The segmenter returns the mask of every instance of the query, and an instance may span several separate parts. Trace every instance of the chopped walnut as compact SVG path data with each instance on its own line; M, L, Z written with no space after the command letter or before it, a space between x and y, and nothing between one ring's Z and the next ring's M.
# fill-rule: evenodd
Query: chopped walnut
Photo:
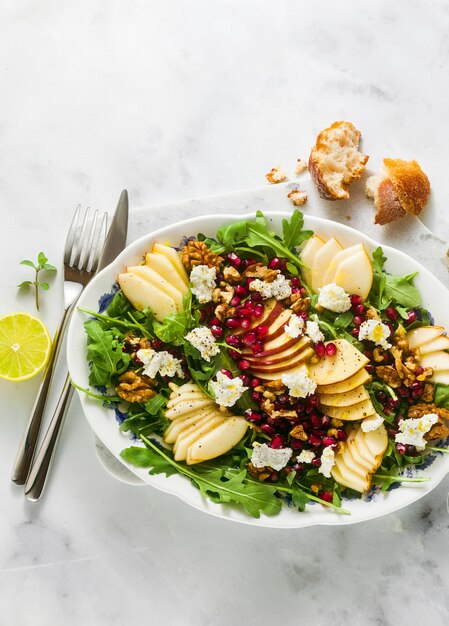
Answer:
M340 428L343 426L344 422L336 418L332 418L331 421L331 425L336 428Z
M270 478L272 472L269 468L265 467L259 468L255 467L251 462L247 464L247 466L248 472L253 476L262 482Z
M287 197L291 200L294 205L299 207L304 205L307 201L308 198L307 193L297 188L295 188L289 192Z
M379 378L388 384L391 388L397 388L401 386L402 380L400 376L396 370L393 366L376 366L376 373Z
M294 438L298 439L302 441L306 441L308 440L308 436L303 427L301 424L297 424L290 432L290 435Z
M308 169L308 166L306 161L302 159L298 158L296 162L296 166L294 172L295 174L299 174Z
M311 303L311 297L302 297L300 293L298 292L292 294L289 299L290 307L294 313L298 313L303 311L307 311L310 307Z
M156 395L156 392L151 388L156 385L156 381L148 377L130 370L119 376L119 384L116 388L116 393L123 399L130 402L146 402Z
M230 266L224 269L223 276L224 280L228 283L232 285L232 284L236 284L240 282L242 277L241 276L237 269L234 268Z
M243 278L257 278L269 283L273 282L277 278L278 274L278 270L268 268L268 267L260 263L257 263L248 267L243 274Z
M224 259L215 253L211 251L209 247L203 242L193 240L183 247L181 256L182 262L190 272L195 266L202 265L206 265L209 267L215 267L218 271L223 263Z
M261 404L261 409L270 415L271 415L275 408L275 406L272 400L270 399L265 399Z
M433 425L430 431L423 436L428 441L432 441L440 439L446 439L449 435L449 428L440 418L437 423Z
M377 347L373 349L373 358L376 363L380 363L384 361L387 357L387 352L381 348Z
M434 398L434 393L435 389L433 384L427 382L424 386L424 390L421 396L422 401L428 403L433 402Z
M287 388L285 384L283 383L281 379L277 379L264 383L264 386L270 390L274 391L277 394L281 394L285 392Z
M367 310L365 314L367 319L372 319L380 321L381 319L378 313L374 307L370 306Z
M296 419L297 415L296 411L292 410L284 409L280 409L282 410L276 410L272 412L271 417L277 419L275 418L282 419L280 418L291 419Z
M227 318L232 317L235 315L236 308L234 307L229 307L228 304L224 303L223 304L219 304L215 309L214 311L215 317L221 321L222 322L226 320Z
M268 182L272 184L277 184L287 180L287 176L284 170L279 166L272 168L265 176Z
M420 418L424 415L434 413L440 418L445 420L449 420L449 410L439 407L434 404L430 403L418 403L410 407L408 411L408 418Z

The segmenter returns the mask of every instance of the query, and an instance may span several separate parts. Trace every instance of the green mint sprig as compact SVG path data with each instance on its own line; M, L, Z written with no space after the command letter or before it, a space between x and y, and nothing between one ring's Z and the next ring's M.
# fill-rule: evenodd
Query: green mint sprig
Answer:
M35 300L36 308L39 312L39 289L48 290L50 286L48 282L40 281L39 278L40 271L51 272L57 272L56 267L50 264L44 252L39 252L37 260L37 265L33 262L29 260L22 260L20 264L32 267L35 271L35 277L34 281L28 280L16 285L20 288L34 286L35 294Z

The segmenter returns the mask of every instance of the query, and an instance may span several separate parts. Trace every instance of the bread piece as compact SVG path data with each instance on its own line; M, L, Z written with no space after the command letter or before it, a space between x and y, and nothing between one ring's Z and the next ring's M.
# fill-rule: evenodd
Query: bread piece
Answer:
M367 180L366 189L367 196L373 198L377 212L374 220L376 224L384 225L402 217L407 214L418 215L426 205L430 194L430 182L416 161L409 162L398 159L391 159L385 158L380 172Z
M321 197L328 200L349 199L348 189L350 184L362 175L369 157L358 150L361 134L351 122L340 121L334 123L328 128L319 133L315 146L311 152L309 160L309 171Z

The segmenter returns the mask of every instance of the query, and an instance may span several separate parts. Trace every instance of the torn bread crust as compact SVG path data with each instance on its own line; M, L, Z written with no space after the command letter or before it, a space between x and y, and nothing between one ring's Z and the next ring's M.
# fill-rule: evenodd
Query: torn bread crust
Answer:
M404 216L405 212L402 208L395 190L386 172L385 171L367 179L366 192L367 196L373 198L377 211L374 222L380 225L384 225Z
M309 171L321 197L329 200L348 199L349 195L348 189L351 183L361 177L369 157L359 152L359 145L361 134L352 123L345 121L340 121L334 123L318 135L315 147L312 149L309 160Z

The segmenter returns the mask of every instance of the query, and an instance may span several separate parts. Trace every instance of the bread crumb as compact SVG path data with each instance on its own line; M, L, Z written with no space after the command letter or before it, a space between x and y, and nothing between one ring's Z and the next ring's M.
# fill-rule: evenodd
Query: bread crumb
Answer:
M292 202L295 206L303 206L307 201L307 193L297 188L294 189L289 192L288 197Z
M301 159L297 159L296 166L294 172L294 174L298 175L308 168L307 162L305 160Z
M265 175L266 178L269 183L273 184L277 184L287 180L287 175L283 169L279 166L272 168L270 172Z

